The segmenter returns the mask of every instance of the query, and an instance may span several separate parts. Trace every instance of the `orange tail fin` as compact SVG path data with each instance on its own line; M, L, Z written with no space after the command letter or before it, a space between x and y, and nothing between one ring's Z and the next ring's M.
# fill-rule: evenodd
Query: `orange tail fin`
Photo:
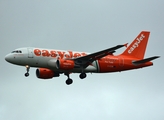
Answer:
M141 59L145 58L144 57L145 52L147 45L149 37L150 32L146 31L142 31L135 39L127 48L122 54L122 55L131 56Z

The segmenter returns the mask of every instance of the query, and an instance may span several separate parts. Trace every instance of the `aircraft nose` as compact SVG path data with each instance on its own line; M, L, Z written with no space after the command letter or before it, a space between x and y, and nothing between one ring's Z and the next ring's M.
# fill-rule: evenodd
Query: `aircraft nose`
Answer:
M11 62L12 58L11 55L7 55L6 54L5 59L7 62Z

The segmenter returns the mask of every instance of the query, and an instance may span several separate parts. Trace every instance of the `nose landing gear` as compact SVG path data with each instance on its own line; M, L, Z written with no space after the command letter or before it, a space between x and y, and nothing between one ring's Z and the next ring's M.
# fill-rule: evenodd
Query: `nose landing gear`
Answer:
M27 72L25 73L25 77L28 77L29 76L29 72L30 66L26 65L25 68L26 66L26 70Z
M25 77L28 77L29 75L29 73L25 73Z

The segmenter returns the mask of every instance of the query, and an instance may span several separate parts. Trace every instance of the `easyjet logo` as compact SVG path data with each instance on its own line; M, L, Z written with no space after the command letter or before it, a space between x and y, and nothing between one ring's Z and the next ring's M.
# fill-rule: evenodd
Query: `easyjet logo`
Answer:
M34 54L37 56L50 57L62 59L65 58L74 58L84 56L88 54L84 53L81 53L69 51L60 51L50 50L46 50L34 49Z
M139 47L140 44L145 37L144 34L141 34L141 36L135 39L137 40L135 42L130 49L128 51L129 55L130 54L138 47Z

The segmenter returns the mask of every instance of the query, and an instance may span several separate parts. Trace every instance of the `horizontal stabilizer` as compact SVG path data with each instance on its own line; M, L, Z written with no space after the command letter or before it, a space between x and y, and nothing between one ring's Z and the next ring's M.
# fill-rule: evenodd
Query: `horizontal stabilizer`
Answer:
M156 56L148 58L141 60L133 61L132 63L135 65L139 65L153 60L159 58L161 56Z

